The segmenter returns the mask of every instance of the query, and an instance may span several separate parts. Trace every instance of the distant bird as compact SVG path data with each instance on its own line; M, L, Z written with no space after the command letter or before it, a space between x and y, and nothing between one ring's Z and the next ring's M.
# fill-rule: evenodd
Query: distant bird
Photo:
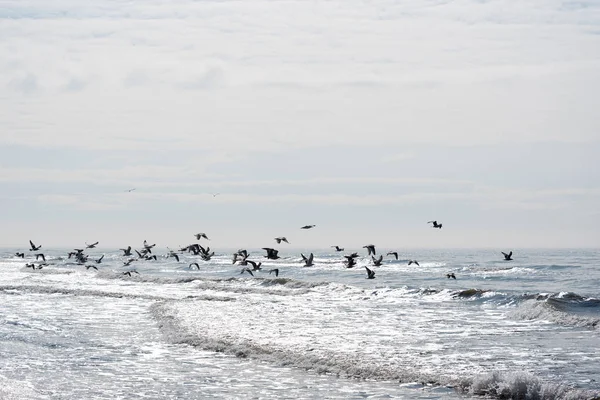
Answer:
M344 256L346 259L345 264L347 268L353 268L355 265L356 267L356 261L354 256L353 258L351 254L350 256Z
M98 241L96 242L91 244L87 244L86 242L86 249L95 248L98 244L99 243Z
M24 253L20 252L16 252L18 253L15 253L15 256L22 258L24 258Z
M505 261L510 261L512 260L512 256L513 252L511 250L508 254L503 252L501 253L504 255Z
M415 264L418 266L420 266L418 262L419 261L413 260L409 260L408 265L410 265L414 263Z
M132 192L136 190L136 188L133 188L126 190L126 192Z
M131 253L131 246L127 246L129 247L126 249L122 249L121 247L120 251L121 249L124 253L123 256L129 256L133 255Z
M130 259L125 262L123 262L124 266L128 266L134 261L136 260L134 259Z
M433 228L437 228L441 229L442 227L442 223L438 224L438 222L434 220L435 221L429 221L426 223L430 223L434 224L432 226Z
M147 256L146 255L145 260L149 261L150 260L157 260L157 256L155 255L151 255L153 256Z
M130 274L134 273L139 274L139 272L135 270L133 270L129 271L123 272L123 275L126 275L130 277L133 276Z
M88 271L91 267L92 268L96 270L98 270L98 268L96 266L92 265L85 265L85 266Z
M275 273L275 276L278 277L279 273L279 269L276 268L274 269L269 270L269 274L274 273Z
M262 249L267 251L267 255L265 257L269 259L277 259L281 258L278 256L278 250L277 250L270 248L262 248Z
M332 246L330 247L335 248L335 251L339 252L344 251L344 248L340 248L340 247L336 245L337 246Z
M30 240L29 242L31 247L29 251L37 251L43 246L37 246Z
M279 245L282 241L284 242L289 244L289 243L286 237L279 237L275 238L275 239Z
M205 233L198 233L194 235L198 241L199 240L202 238L209 240L210 240Z
M307 257L302 254L301 255L305 263L305 267L309 267L314 265L313 262L314 257L313 253L309 253L311 254Z
M394 256L397 261L398 259L398 253L396 252L388 252L387 255L392 255Z
M215 193L214 192L213 197L217 197L215 196L220 195L220 193Z
M365 248L368 250L368 255L376 255L375 245L369 244L371 245L366 245L362 247Z
M306 225L300 228L301 229L310 229L315 227L317 225Z
M36 268L34 263L33 263L28 263L24 266L27 268L37 269Z
M45 260L46 262L45 255L42 253L37 253L39 254L35 254L36 258L36 260L38 260L40 256L44 262Z
M149 243L145 240L144 239L143 245L145 250L150 251L148 252L152 252L150 250L157 245L155 244L151 244L153 245L147 244Z
M448 273L450 274L446 274L446 276L448 279L452 279L451 278L456 280L456 278L454 274L455 273Z
M180 261L179 256L174 252L172 251L169 253L169 257L174 257L177 261L178 262Z
M95 260L96 263L100 264L102 261L104 257L104 253L99 259Z
M199 264L196 262L189 264L189 268L192 268L192 266L195 266L199 271L200 267L199 269Z
M367 274L367 279L374 279L375 277L375 272L367 267L365 265L365 267Z
M374 256L372 256L373 265L376 266L381 266L383 259L383 255L379 255L381 256L377 259L376 260Z
M257 271L261 269L262 262L259 262L257 263L253 261L249 260L246 261L253 266L252 272L253 271Z
M240 274L243 274L245 272L249 273L252 276L254 276L252 270L248 268L245 268L241 270Z

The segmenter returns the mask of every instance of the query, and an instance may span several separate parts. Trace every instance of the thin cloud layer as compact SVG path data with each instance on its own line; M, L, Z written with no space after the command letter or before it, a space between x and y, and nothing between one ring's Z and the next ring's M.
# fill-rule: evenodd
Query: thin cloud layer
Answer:
M596 245L600 232L596 207L600 178L595 165L600 143L596 95L600 88L600 5L594 1L573 2L553 0L498 1L333 1L312 3L301 1L149 1L4 0L0 14L0 205L13 211L0 243L13 243L13 232L25 232L41 221L52 227L57 216L68 223L83 217L110 233L111 212L135 234L144 231L143 216L155 215L165 224L174 207L195 215L194 205L215 210L210 224L224 233L263 221L255 234L270 237L269 224L280 224L293 213L293 227L304 217L340 227L335 234L350 237L354 228L393 244L396 236L420 246L489 245L504 234L538 246L540 234L553 236L552 245ZM431 218L446 218L468 241L449 237L431 244L427 236L398 234L397 224L407 220L405 228ZM393 215L395 225L376 222ZM134 198L123 191L138 186ZM501 232L482 234L489 225ZM327 239L315 233L315 244ZM282 211L269 220L269 212ZM522 219L511 226L506 220Z

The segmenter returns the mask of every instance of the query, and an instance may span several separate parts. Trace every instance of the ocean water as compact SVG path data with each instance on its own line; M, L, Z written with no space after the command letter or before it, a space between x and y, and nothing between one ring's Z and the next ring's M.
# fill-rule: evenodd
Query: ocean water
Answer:
M400 252L399 261L385 255L383 265L374 268L364 249L314 251L314 267L303 267L301 255L312 251L279 245L281 260L266 260L264 250L249 249L251 260L263 261L263 269L251 275L232 263L232 250L218 249L210 262L182 252L179 263L163 249L152 249L158 260L132 262L128 267L119 249L98 248L85 251L98 270L85 268L67 257L68 249L43 249L48 265L36 270L24 267L35 258L27 248L0 250L0 399L198 399L221 398L258 399L460 399L481 398L548 399L600 399L600 250L514 250L513 261L505 261L499 250L415 250ZM342 255L355 251L360 254L356 268L345 268ZM366 279L366 266L376 271L376 279ZM24 260L15 256L17 250L26 252ZM199 263L199 269L188 268L191 262ZM122 275L135 268L140 274ZM101 265L92 261L104 254ZM456 280L446 278L447 273L455 273ZM278 267L279 277L268 271ZM420 266L407 263L416 258Z

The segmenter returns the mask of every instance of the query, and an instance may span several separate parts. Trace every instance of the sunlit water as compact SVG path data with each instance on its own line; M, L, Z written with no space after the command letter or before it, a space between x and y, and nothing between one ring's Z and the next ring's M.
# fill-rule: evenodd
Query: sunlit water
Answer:
M600 394L600 250L515 250L514 261L505 261L498 251L424 250L401 254L398 261L387 255L382 266L374 267L362 248L356 268L344 267L342 253L315 252L315 266L302 268L301 251L280 247L282 259L266 261L263 250L251 251L250 259L263 262L263 269L251 276L232 263L230 251L221 251L209 263L185 252L179 262L157 249L158 261L134 261L130 266L123 266L123 253L110 248L86 251L97 270L88 269L67 258L67 250L44 250L49 265L38 271L24 266L35 259L30 251L24 260L15 256L16 248L0 252L0 399L59 398L63 399L142 398L354 399L371 398L437 399L470 398L481 395L500 398L589 399ZM376 279L367 280L365 265L376 271ZM140 273L127 276L122 272L134 269ZM189 268L190 262L198 262L200 270ZM97 264L92 260L104 254L103 263ZM408 259L417 259L420 265L408 265ZM278 267L279 277L268 271ZM445 278L452 271L457 280Z

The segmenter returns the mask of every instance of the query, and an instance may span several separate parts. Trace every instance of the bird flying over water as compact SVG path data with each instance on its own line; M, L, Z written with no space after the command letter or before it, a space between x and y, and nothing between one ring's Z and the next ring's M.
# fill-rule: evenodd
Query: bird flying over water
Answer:
M102 261L104 257L104 253L99 259L95 260L96 263L100 264Z
M276 268L274 269L269 270L269 274L274 273L275 273L275 276L278 277L279 273L279 269Z
M252 276L254 276L252 270L248 268L245 268L241 270L240 274L243 274L245 272L249 273Z
M344 251L344 248L340 248L339 246L335 245L336 246L332 246L330 247L335 248L335 251L339 252Z
M419 261L413 260L409 260L408 263L408 265L410 265L414 263L415 264L418 266L420 266L418 262Z
M375 277L375 272L367 267L365 265L365 267L367 274L367 279L374 279Z
M18 252L16 253L15 254L16 257L24 258L24 253L22 252Z
M513 252L511 250L508 254L503 252L501 253L504 255L505 261L509 261L512 260L512 256Z
M206 238L204 239L210 240L205 233L198 233L194 235L198 241L199 240L202 238Z
M277 259L281 258L278 256L278 250L277 250L270 248L262 248L262 249L267 251L267 255L265 257L269 259Z
M192 268L192 266L195 266L199 271L200 267L199 269L199 264L196 262L189 264L189 268Z
M448 273L450 274L446 274L446 277L449 279L455 279L456 281L456 278L454 274L455 273Z
M387 255L392 255L394 256L397 261L398 259L398 253L396 252L388 252Z
M91 244L87 244L86 242L86 247L87 249L94 248L98 245L99 242L98 241L96 242Z
M300 228L301 229L310 229L315 227L317 225L306 225Z
M29 242L31 247L29 251L37 251L43 246L37 246L30 240Z
M373 265L376 266L381 266L383 259L383 255L379 255L381 256L377 259L376 260L374 256L372 256Z
M301 255L305 263L305 267L309 267L314 265L313 262L314 257L313 253L309 253L311 254L307 257L302 254Z
M286 237L279 237L275 238L275 239L279 245L282 241L284 242L289 244L289 243Z
M362 247L365 248L368 250L368 255L376 255L375 245L369 244L371 245L366 245Z

